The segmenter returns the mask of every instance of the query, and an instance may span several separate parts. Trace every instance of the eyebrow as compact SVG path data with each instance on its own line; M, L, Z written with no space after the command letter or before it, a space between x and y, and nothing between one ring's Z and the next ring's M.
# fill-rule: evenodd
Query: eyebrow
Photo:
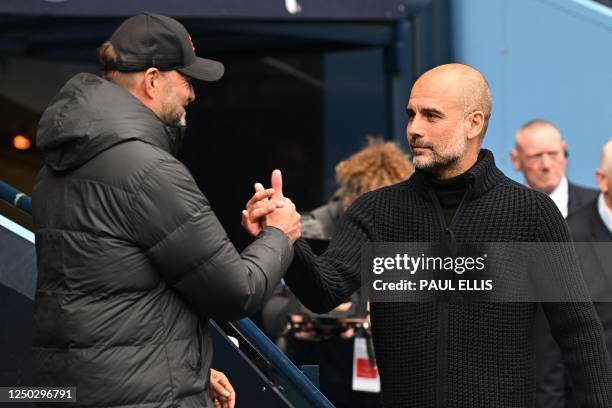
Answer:
M421 114L428 116L437 116L443 118L447 117L440 111L434 108L423 108L421 109L420 110ZM412 116L416 114L415 110L409 107L406 108L406 113L410 116Z

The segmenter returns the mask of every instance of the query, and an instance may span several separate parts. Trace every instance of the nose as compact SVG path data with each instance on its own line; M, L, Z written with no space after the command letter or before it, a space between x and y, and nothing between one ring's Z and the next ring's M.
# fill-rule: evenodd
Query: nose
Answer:
M195 92L192 84L190 82L189 85L189 89L188 102L190 103L194 101L195 101Z
M417 138L421 136L420 121L417 115L414 115L409 119L407 124L406 131L407 137L409 141L413 138Z
M547 169L550 167L551 163L551 158L547 153L543 153L541 157L541 166L543 169Z

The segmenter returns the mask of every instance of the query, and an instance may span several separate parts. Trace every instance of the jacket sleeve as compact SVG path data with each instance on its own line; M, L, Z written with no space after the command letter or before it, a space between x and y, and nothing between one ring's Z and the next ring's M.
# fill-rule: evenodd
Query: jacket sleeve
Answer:
M589 294L581 274L575 252L569 243L570 239L566 223L552 201L547 197L542 197L540 204L540 241L545 243L546 251L541 251L541 265L546 264L546 274L550 276L551 284L558 287L561 285L566 288L568 302L543 302L542 306L550 325L551 331L561 350L563 359L571 377L575 398L581 407L590 408L612 407L612 371L604 339L602 325L591 302L584 300L589 300Z
M341 219L327 250L321 256L315 256L305 239L299 239L295 246L295 258L285 278L286 282L294 293L304 305L312 311L318 313L325 313L341 303L347 301L350 297L361 285L360 263L361 259L361 246L365 243L373 240L370 217L369 204L370 195L366 194L355 201Z
M241 253L237 252L211 208L210 204L198 188L189 171L178 161L168 160L162 162L142 179L140 189L133 198L131 215L135 242L140 245L165 281L179 293L185 301L191 305L201 317L234 320L257 311L276 286L291 262L293 255L293 247L287 236L281 231L273 227L265 228L251 245Z

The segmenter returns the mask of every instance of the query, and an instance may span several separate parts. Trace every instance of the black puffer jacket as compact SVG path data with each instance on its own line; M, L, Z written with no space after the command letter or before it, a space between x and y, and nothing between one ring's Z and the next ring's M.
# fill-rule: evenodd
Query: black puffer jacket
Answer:
M35 384L42 386L77 386L79 406L164 407L193 407L212 406L208 393L208 373L212 352L207 330L207 319L236 319L255 311L278 282L293 256L292 247L286 235L278 229L266 228L254 242L240 254L235 249L189 172L172 154L180 138L181 129L166 125L138 100L125 90L94 75L79 74L69 81L51 103L41 119L37 141L46 165L40 173L33 194L34 215L39 274L36 297L33 357Z

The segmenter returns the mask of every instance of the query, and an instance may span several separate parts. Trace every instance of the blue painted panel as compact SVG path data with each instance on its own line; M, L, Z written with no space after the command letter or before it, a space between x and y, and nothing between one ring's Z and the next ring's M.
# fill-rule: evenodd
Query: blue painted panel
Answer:
M32 313L37 274L36 263L36 257L32 234L23 228L0 216L0 385L5 386L26 386L31 385L31 344L33 324ZM31 407L31 404L23 404L24 408Z
M0 216L0 284L30 299L34 299L37 274L35 249L33 244L34 240L33 234L24 228L12 222L4 217Z
M612 87L612 54L608 50L612 40L612 10L591 0L452 0L452 12L453 48L456 61L469 64L483 72L490 82L494 100L493 114L485 146L493 150L502 170L521 182L523 177L512 169L508 153L513 146L516 128L528 120L537 117L547 119L557 124L569 145L570 159L568 174L573 181L595 187L594 173L597 166L600 148L612 135L612 99L609 94Z
M324 193L326 197L322 197L322 201L330 196L335 189L335 167L337 163L364 147L366 136L387 136L387 100L382 48L355 51L327 53L324 58L325 75L324 110L325 119L324 130L325 134L324 149Z

